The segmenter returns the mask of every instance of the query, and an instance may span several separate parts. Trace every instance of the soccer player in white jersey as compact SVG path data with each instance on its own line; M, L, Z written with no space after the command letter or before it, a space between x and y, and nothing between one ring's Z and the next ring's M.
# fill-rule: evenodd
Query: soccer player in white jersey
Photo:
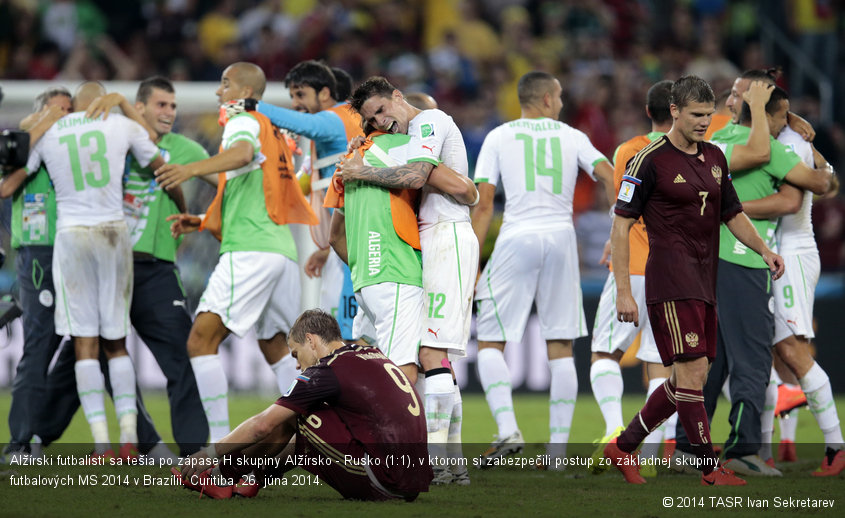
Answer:
M493 200L497 184L502 183L506 197L504 219L493 252L476 286L479 377L498 428L497 440L482 455L483 467L494 466L496 458L521 451L524 441L514 415L509 372L503 354L505 341L521 341L534 300L537 307L542 335L547 342L549 364L551 372L549 454L559 458L565 455L578 387L572 348L573 340L588 334L583 312L576 239L572 218L573 194L579 168L602 182L609 200L613 200L613 170L606 157L596 150L585 134L557 120L562 106L560 82L549 74L535 71L526 74L519 80L517 91L521 108L521 118L501 125L487 135L481 149L475 175L481 200L471 216L478 243L485 241L493 211Z
M274 138L269 120L259 113L240 110L225 121L220 153L210 158L184 165L168 164L155 172L162 187L167 189L192 177L221 172L218 187L219 204L213 203L209 213L217 214L221 239L220 258L201 298L187 344L188 353L209 423L211 442L216 442L229 432L228 385L218 346L230 332L242 336L254 326L260 349L275 375L279 392L284 393L297 375L296 359L289 354L286 335L298 314L300 289L296 247L289 226L277 223L269 214L263 164L282 164L263 147ZM264 72L253 63L237 62L224 69L216 95L221 105L240 99L262 97L266 84ZM176 235L200 229L200 217L188 214L168 216L174 222L170 229ZM212 219L207 214L204 221L210 229Z
M35 173L44 162L55 188L57 205L57 228L53 260L53 269L56 297L55 321L57 334L67 334L74 338L77 361L75 367L79 397L94 437L95 455L112 456L105 412L104 381L97 358L101 344L108 360L115 407L120 425L120 457L131 457L137 441L134 367L125 347L125 338L129 328L128 310L132 292L132 252L122 206L122 180L127 151L131 152L141 165L159 166L164 163L147 130L139 124L121 115L91 119L85 117L85 110L95 98L106 93L98 82L86 82L79 87L73 99L74 112L60 119L31 151L26 170Z
M773 283L775 310L774 352L798 380L806 396L811 410L824 436L826 448L821 466L814 472L813 476L835 476L845 470L845 454L840 424L829 379L824 369L811 356L810 341L814 336L813 325L813 308L815 288L820 274L820 262L811 221L813 193L784 182L776 194L761 199L743 203L744 210L750 215L760 218L781 218L776 231L776 239L779 254L783 256L786 267L785 275ZM798 133L787 125L776 138L795 152L808 167L833 169L820 153ZM764 434L761 457L771 459L771 447L774 401L767 398ZM757 74L746 73L735 81L734 90L740 94L748 89L752 79L774 82L764 71ZM793 420L781 420L781 435L784 435L784 423L788 427L794 424ZM831 192L838 190L838 180L833 180Z
M478 247L472 231L468 208L426 184L427 177L440 162L462 175L467 175L468 167L466 151L460 131L450 116L439 110L420 110L407 102L400 91L382 77L373 77L361 84L351 98L351 106L360 113L364 122L387 133L408 133L408 164L385 168L362 167L344 163L342 174L344 180L362 180L388 187L423 188L418 219L423 263L423 285L426 305L423 322L419 361L425 374L424 402L430 443L446 443L449 439L450 421L457 418L459 391L454 381L449 358L465 357L470 328L474 278L478 263Z

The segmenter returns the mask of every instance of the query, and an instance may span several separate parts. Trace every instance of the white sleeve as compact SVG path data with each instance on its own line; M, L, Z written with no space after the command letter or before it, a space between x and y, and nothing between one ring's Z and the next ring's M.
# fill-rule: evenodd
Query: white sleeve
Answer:
M499 151L502 149L500 145L500 131L494 129L485 139L482 145L476 165L474 180L476 183L485 182L493 185L497 185L501 174L500 170L499 155Z
M38 171L43 160L42 155L42 143L45 139L46 133L30 151L27 162L25 167L28 175L34 174Z
M408 131L410 139L408 146L408 162L414 162L425 161L436 165L440 163L440 158L447 132L452 123L450 117L440 110L424 110L410 121Z
M580 131L576 130L578 149L578 161L579 167L589 174L589 175L595 182L597 179L594 173L594 167L599 162L607 159L601 152L596 149L589 139L586 134Z
M245 140L252 144L255 150L260 150L260 142L259 138L260 126L257 120L251 115L247 113L242 113L229 120L224 127L222 139L222 145L223 149L228 149L237 141Z
M129 144L130 151L141 167L145 167L153 161L159 153L159 149L150 139L149 133L138 123L130 119L126 118L126 133Z

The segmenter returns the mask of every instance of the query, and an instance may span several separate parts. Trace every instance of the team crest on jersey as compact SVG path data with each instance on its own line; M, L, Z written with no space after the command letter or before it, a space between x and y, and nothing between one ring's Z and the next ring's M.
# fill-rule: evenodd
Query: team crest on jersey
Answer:
M718 166L712 166L711 171L712 175L719 185L721 185L722 177L722 171L720 167Z
M435 136L435 129L433 123L428 123L420 126L420 130L421 138L429 138Z
M685 339L688 346L692 348L696 348L698 346L699 340L698 334L694 332L690 332L685 335Z

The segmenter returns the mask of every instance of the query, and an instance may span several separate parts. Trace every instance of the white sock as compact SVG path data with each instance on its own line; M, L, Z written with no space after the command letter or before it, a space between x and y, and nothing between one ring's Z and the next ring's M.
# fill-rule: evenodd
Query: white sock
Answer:
M454 387L454 403L449 427L447 451L449 457L455 459L463 457L462 450L462 442L461 438L462 428L462 398L459 386L455 382Z
M77 389L81 405L87 421L91 429L96 453L102 454L110 448L110 442L106 418L104 397L105 391L105 384L103 375L100 369L99 361L94 359L76 360L74 368L75 372Z
M663 426L664 428L664 441L675 440L676 436L676 431L677 427L678 415L675 411L665 422Z
M179 457L172 452L163 442L158 442L146 455L146 456L156 460L165 461L167 465L174 465L178 464Z
M420 397L421 400L425 392L425 377L422 373L418 373L417 380L414 386L417 393Z
M446 372L439 372L433 375L426 374L424 402L429 444L443 444L447 443L455 396L454 384L451 373L445 368Z
M606 426L605 435L610 435L616 428L624 426L622 414L621 399L624 388L620 365L614 360L604 358L596 361L590 367L590 380L593 393L604 419Z
M778 386L784 383L782 379L780 377L775 369L773 367L771 375L775 382Z
M110 382L112 387L112 397L120 429L120 444L131 443L137 445L137 419L135 371L131 358L127 355L113 358L108 361Z
M730 382L729 384L730 379L731 378L727 377L724 382L722 388L722 394L727 400L729 404L731 403L730 390Z
M780 441L787 440L795 442L796 432L798 421L799 409L795 408L788 413L784 418L779 419L780 431Z
M198 390L208 421L210 432L210 443L216 443L229 433L228 390L227 378L218 354L192 357L190 361L197 383Z
M774 424L775 410L778 394L777 383L775 379L776 374L772 368L769 383L766 389L764 406L761 415L761 430L762 434L761 445L759 455L764 462L772 457L772 440Z
M807 398L810 409L817 421L820 428L824 435L826 446L835 449L843 449L843 438L841 433L840 424L828 376L815 361L811 368L804 377L800 379L800 385Z
M641 446L640 457L644 459L654 457L658 457L658 451L662 443L666 426L665 422L649 434L644 440ZM654 378L649 381L647 393L647 398L666 381L666 378Z
M553 359L548 362L551 373L550 400L550 439L549 443L555 450L556 456L561 457L565 456L566 446L570 434L571 426L578 389L577 374L573 357Z
M517 432L518 428L513 407L511 381L509 371L502 352L495 348L485 348L478 351L477 358L477 365L480 381L483 389L491 412L497 424L499 438L505 438Z
M299 373L296 367L297 361L291 354L287 354L278 361L270 366L275 375L280 394L285 394L295 380Z

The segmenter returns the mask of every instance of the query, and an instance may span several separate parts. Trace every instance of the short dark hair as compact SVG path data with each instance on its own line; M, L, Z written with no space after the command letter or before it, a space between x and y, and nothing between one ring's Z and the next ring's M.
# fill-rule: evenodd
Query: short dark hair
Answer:
M779 107L780 101L790 99L788 94L782 87L775 86L772 91L769 99L765 106L765 110L767 114L773 114ZM743 101L740 113L739 120L740 123L750 123L751 119L751 114L750 107L747 103Z
M351 96L353 82L352 77L343 69L336 67L332 67L331 70L334 76L336 83L335 93L333 93L333 97L336 101L341 102L345 101Z
M155 87L168 93L175 93L175 90L171 81L163 76L152 76L142 81L139 86L136 95L136 101L145 105Z
M671 121L671 115L670 108L672 87L674 83L670 80L664 80L654 84L647 92L646 105L650 117L656 124L662 124Z
M57 96L62 95L72 100L72 95L68 89L62 86L56 86L47 89L36 97L34 104L34 111L36 112L41 111L50 99Z
M671 91L671 103L681 109L694 102L705 103L715 103L715 96L709 83L698 77L693 75L686 75L674 82Z
M331 95L336 95L337 82L331 69L324 63L314 60L309 60L298 63L290 70L284 79L284 83L287 88L307 86L313 88L318 94L324 87L328 87Z
M376 95L389 98L396 89L386 78L379 76L374 76L369 78L355 89L350 100L350 104L353 109L359 113L362 106L368 99Z
M767 69L749 69L742 72L740 76L741 79L749 79L753 81L762 81L770 84L774 84L782 71L780 67L775 67Z
M556 79L551 74L540 71L533 71L525 74L520 78L517 87L518 98L520 105L528 105L541 99L545 93L549 92L551 88L551 83Z
M338 341L343 341L339 325L336 319L321 309L311 309L304 312L299 316L293 325L290 330L288 339L300 344L304 342L306 333L316 334L327 343Z

